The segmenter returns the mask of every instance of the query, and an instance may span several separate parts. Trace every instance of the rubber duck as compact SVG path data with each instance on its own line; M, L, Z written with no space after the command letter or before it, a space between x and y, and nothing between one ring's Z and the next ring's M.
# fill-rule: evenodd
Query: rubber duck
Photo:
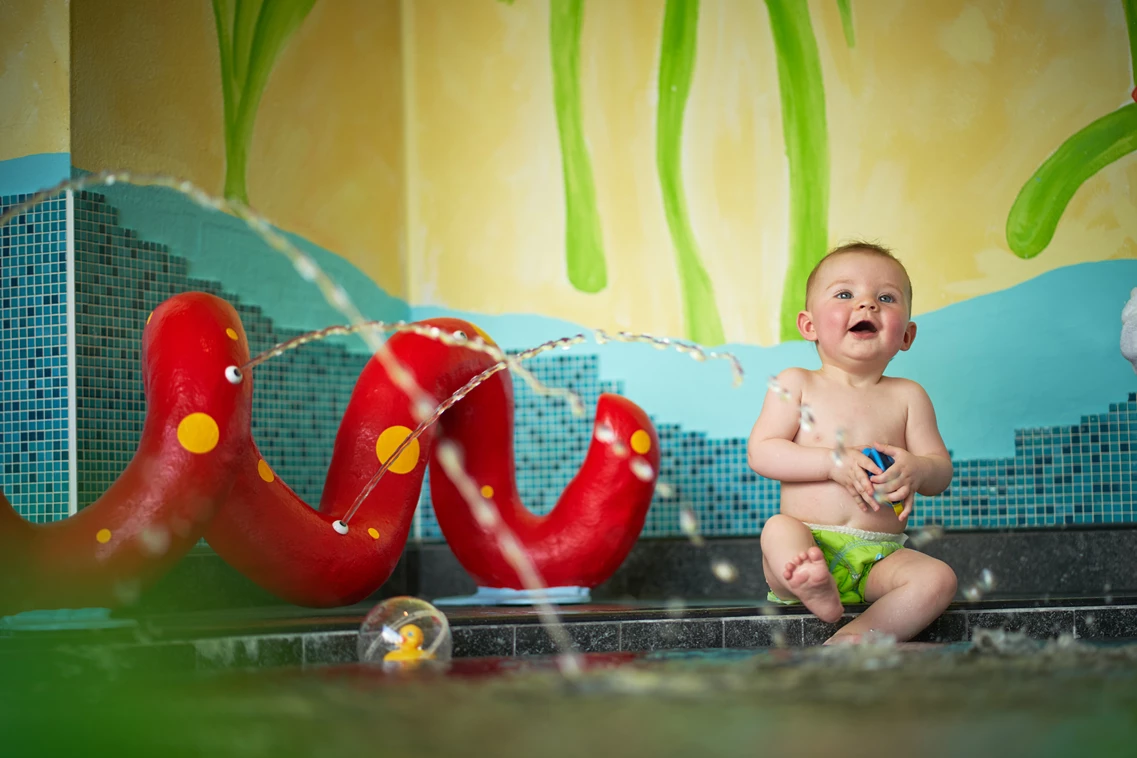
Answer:
M401 641L398 648L385 654L384 661L389 662L415 661L434 658L433 654L422 650L423 638L423 631L416 624L407 624L400 628Z

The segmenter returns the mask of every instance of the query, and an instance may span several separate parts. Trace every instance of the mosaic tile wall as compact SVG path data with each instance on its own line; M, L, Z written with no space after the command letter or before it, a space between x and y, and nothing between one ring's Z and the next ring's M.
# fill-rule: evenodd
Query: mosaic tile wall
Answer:
M69 494L67 349L67 302L66 199L61 196L38 206L0 229L0 487L19 513L32 521L43 522L67 517ZM0 197L0 213L29 198L25 195Z
M85 194L76 200L76 248L81 506L98 496L128 463L141 430L144 406L138 374L138 344L146 316L158 302L173 293L190 289L209 290L233 302L245 323L254 352L296 335L275 327L257 307L244 304L216 284L187 277L185 261L117 226L113 209L97 194ZM1018 431L1012 459L958 461L951 489L936 498L918 498L912 524L938 523L950 528L993 528L1134 521L1132 436L1137 432L1137 397L1131 395L1100 415L1086 416L1078 426ZM253 428L266 460L310 504L318 502L339 419L365 358L334 344L320 343L297 350L258 369ZM748 470L743 439L712 439L672 424L657 423L662 449L660 480L670 485L668 497L656 496L642 535L646 537L679 536L679 507L692 506L706 536L753 535L777 508L779 485ZM516 379L518 490L535 513L548 513L584 458L591 434L592 416L574 417L565 403L538 395ZM543 383L576 389L592 411L601 392L622 392L619 384L605 385L599 378L599 356L567 354L540 357L529 364ZM442 539L424 486L417 522L423 540ZM13 385L5 362L5 393Z
M140 340L146 318L153 308L174 293L192 290L209 291L233 303L244 324L253 354L299 334L293 331L277 329L258 307L246 305L215 283L188 277L186 260L170 253L162 246L140 240L131 231L118 226L115 210L99 194L85 193L76 199L76 270L80 508L94 501L129 463L141 434L145 405L139 369ZM280 356L256 369L253 432L262 454L277 473L308 503L318 503L337 428L351 390L366 358L329 343L314 343Z

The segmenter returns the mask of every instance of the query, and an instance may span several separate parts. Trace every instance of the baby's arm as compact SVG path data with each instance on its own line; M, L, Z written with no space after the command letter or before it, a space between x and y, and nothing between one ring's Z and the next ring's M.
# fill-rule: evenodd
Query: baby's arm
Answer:
M791 397L783 398L772 390L767 392L760 414L752 430L748 443L748 463L755 472L767 478L785 482L820 482L833 478L865 502L861 509L880 509L873 497L873 490L866 471L879 474L881 470L869 458L858 451L845 451L846 466L835 465L832 449L827 447L810 447L794 442L800 426L800 407L803 386L808 375L804 369L790 368L778 375L777 380Z
M885 473L872 477L873 483L885 485L877 490L893 501L904 500L905 508L901 516L902 521L911 510L912 498L917 493L927 496L939 495L951 484L953 468L950 456L938 429L934 408L925 390L915 382L906 382L906 395L908 410L905 431L905 449L889 445L873 444L877 449L894 458L895 462Z

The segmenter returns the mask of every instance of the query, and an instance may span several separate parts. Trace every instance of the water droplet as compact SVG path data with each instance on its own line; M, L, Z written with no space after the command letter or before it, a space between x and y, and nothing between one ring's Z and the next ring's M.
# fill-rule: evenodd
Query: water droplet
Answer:
M977 587L968 587L963 592L965 599L971 602L975 602L981 599L982 594Z
M594 333L597 344L606 344L610 339L606 332L600 329L596 329Z
M738 572L734 564L725 559L716 559L712 564L712 570L716 578L725 583L730 583L735 581L738 577Z
M687 506L683 506L679 512L679 522L681 531L686 535L690 536L698 533L698 526L697 517L693 510Z
M333 291L331 297L333 307L342 311L347 309L352 305L349 297L345 290L341 287L336 287Z
M633 473L640 480L646 482L651 481L655 474L653 467L645 459L636 457L632 460L630 466Z
M612 452L617 456L622 458L628 456L628 447L621 441L617 440L611 445Z
M302 257L295 260L294 267L301 277L307 281L312 281L316 279L319 271L315 263L310 258Z
M988 568L984 568L980 574L980 587L985 592L990 592L995 587L995 579L993 574Z
M792 395L782 386L774 376L768 378L768 389L777 396L784 400L790 400Z
M841 448L837 448L830 451L831 458L835 466L839 467L843 465L843 456Z
M838 428L835 432L835 443L836 447L840 448L844 448L845 444L846 434L844 428Z
M147 526L140 531L138 538L144 550L151 555L157 556L165 554L170 544L170 534L165 528L158 526Z
M433 326L428 329L428 335L431 339L438 340L440 339L442 333L440 328L436 326Z
M124 605L130 605L136 603L141 594L141 582L136 579L125 579L115 583L112 589L114 596Z
M658 482L656 486L656 492L660 498L669 498L674 496L675 490L673 486L667 483L662 482Z
M680 598L675 597L665 600L665 610L668 616L672 618L682 618L686 607L685 601Z
M616 431L604 421L595 428L595 436L596 440L604 444L610 444L616 440Z
M432 402L424 398L419 398L414 405L414 409L416 420L420 422L424 421L432 416L436 408Z
M493 508L484 501L475 501L472 505L471 509L475 519L482 528L489 529L496 523L496 517Z
M653 343L653 347L659 350L665 350L669 347L671 343L668 338L660 338Z
M807 433L813 430L815 423L815 418L811 408L805 404L801 404L799 409L800 411L799 416L800 426L802 431Z

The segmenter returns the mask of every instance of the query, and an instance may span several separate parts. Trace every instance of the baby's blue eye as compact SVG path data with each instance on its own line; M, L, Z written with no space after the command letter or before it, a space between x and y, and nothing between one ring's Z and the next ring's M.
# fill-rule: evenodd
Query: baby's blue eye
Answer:
M841 291L836 294L836 297L840 299L846 299L851 298L851 293L847 291Z
M879 299L883 302L888 303L892 303L896 302L895 298L891 295L885 294L886 295L881 295Z

